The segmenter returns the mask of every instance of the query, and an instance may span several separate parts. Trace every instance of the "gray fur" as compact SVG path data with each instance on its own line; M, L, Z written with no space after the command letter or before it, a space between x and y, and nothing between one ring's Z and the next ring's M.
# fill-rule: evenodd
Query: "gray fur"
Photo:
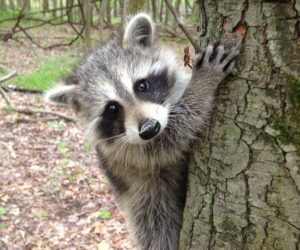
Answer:
M47 96L50 100L67 103L75 108L81 125L88 136L95 144L103 170L115 188L116 195L138 247L143 250L176 250L182 221L182 213L185 201L188 160L188 153L193 142L209 123L209 118L214 102L214 94L219 83L231 72L233 65L231 61L240 52L233 50L225 59L223 46L214 47L210 46L196 57L191 76L187 76L183 71L179 69L173 53L166 49L161 48L153 42L154 25L147 14L139 14L131 20L125 31L124 39L113 38L97 48L83 59L76 69L72 79L76 79L73 84L67 83L69 87L60 87L49 92ZM162 126L161 132L152 139L145 142L130 138L134 131L127 134L130 126L135 129L136 124L149 116L158 116L153 117L161 122ZM154 90L147 95L139 96L134 91L135 82L145 78L150 81ZM112 101L120 103L121 107L118 112L118 118L111 122L110 114L106 115L107 106Z

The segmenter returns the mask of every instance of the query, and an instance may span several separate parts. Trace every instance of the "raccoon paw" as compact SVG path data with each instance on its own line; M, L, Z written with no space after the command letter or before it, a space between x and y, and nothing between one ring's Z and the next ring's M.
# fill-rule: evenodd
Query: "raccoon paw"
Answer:
M207 80L218 83L224 79L227 75L231 73L234 66L234 61L233 63L234 58L238 56L240 52L239 48L232 49L230 53L225 53L223 45L217 44L214 46L210 45L204 50L197 54L193 65L193 74L195 77L204 78Z

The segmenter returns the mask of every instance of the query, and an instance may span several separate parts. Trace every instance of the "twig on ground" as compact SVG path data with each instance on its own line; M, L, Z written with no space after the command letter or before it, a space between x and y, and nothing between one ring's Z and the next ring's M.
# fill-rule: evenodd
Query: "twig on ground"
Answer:
M2 88L6 91L13 91L23 93L39 94L43 94L43 91L41 90L33 89L29 89L15 86L11 85L7 85L9 86L3 86Z
M11 106L11 102L9 97L5 92L1 86L0 88L0 92L2 95L4 99L9 106Z
M0 78L0 84L16 76L17 76L17 72L16 71L12 71L14 72L11 72L8 74Z
M182 23L179 18L177 13L173 6L169 0L165 0L165 2L170 11L174 17L175 20L177 24L186 36L191 43L194 48L197 54L198 53L200 52L200 48L199 45L192 36L186 28Z
M74 117L66 115L61 113L48 110L35 109L31 108L22 108L12 107L12 110L18 113L33 114L50 115L62 118L68 121L75 122L76 122L76 119Z

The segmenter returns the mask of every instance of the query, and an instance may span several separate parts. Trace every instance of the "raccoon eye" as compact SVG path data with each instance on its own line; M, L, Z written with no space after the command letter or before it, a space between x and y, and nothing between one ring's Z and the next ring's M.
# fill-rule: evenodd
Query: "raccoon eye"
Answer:
M138 81L135 86L135 89L139 92L146 92L149 88L149 84L147 80L143 79L143 80Z
M105 112L107 114L116 115L119 111L119 104L116 102L109 102L106 107Z

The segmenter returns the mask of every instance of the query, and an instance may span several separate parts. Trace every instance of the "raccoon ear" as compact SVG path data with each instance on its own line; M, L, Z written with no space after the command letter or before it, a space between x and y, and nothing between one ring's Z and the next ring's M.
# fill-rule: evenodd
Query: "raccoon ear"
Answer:
M52 102L67 105L72 105L76 98L76 89L75 91L76 85L65 85L59 84L52 89L47 91L44 98L46 102Z
M54 88L47 91L44 97L45 101L48 102L52 102L67 105L74 105L74 103L78 103L78 83L77 78L76 80L74 76L71 76L67 77L63 80L57 83L57 84Z
M151 46L153 44L154 36L154 24L150 16L144 13L140 13L140 14L135 15L129 22L126 28L125 29L123 40L124 44L136 44L147 47L147 46Z

